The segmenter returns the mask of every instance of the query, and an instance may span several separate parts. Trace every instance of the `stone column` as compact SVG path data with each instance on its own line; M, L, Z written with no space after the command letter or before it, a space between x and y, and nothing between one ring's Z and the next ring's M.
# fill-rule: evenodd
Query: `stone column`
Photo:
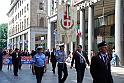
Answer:
M12 37L12 48L14 51L14 39Z
M51 24L51 52L53 47L54 49L55 47L55 42L54 33L55 25L53 21Z
M16 37L13 38L14 46L14 50L16 47Z
M65 49L64 50L67 56L68 56L67 53L67 43L65 43Z
M26 44L28 44L28 48L29 52L32 52L30 51L35 50L35 32L33 31L28 31L27 36L28 43Z
M18 36L18 49L20 49L20 36Z
M70 54L72 58L73 46L73 42L71 42L71 52L70 50L71 54Z
M51 50L51 23L48 18L48 29L47 42L47 50L48 48L50 52Z
M80 46L81 44L83 49L85 52L85 11L86 10L82 9L80 11L80 29L81 35L79 39L80 43Z
M94 48L93 49L94 41L94 6L90 6L88 10L89 11L88 14L88 57L90 60L90 54L91 50L95 51L93 50Z
M24 34L22 34L22 50L24 50Z
M47 50L48 48L51 52L51 25L50 18L48 18L48 28L47 41ZM50 1L48 0L48 17L50 17L51 4L51 0Z
M115 52L116 52L118 57L117 62L118 62L117 65L119 66L120 65L124 65L124 61L123 58L124 54L123 49L123 42L124 44L123 37L123 0L115 0L116 4L115 2Z

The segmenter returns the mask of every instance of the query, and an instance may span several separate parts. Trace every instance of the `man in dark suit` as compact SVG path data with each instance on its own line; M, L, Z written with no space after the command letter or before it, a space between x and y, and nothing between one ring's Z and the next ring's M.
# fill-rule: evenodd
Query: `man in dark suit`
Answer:
M52 64L52 66L53 70L52 68L53 73L55 73L56 63L57 62L56 57L56 48L53 48L53 52L51 52L51 59L50 60Z
M0 48L0 70L2 70L2 59L3 55L2 48Z
M83 51L82 50L82 46L80 45L78 45L77 51L74 52L71 64L71 67L70 68L72 69L74 61L75 61L75 66L77 73L77 83L82 83L83 82L84 74L86 66L90 65L89 64L89 61L87 56L85 52Z
M17 76L18 76L17 72L18 74L18 68L20 63L21 65L21 56L20 58L21 54L22 53L20 53L18 48L15 48L15 52L13 52L12 57L12 61L14 69L14 75Z
M102 42L97 45L97 46L99 50L99 53L96 55L92 57L91 61L90 72L93 78L93 83L113 83L112 74L111 76L110 62L110 58L107 54L107 49L108 51L107 45L105 41Z

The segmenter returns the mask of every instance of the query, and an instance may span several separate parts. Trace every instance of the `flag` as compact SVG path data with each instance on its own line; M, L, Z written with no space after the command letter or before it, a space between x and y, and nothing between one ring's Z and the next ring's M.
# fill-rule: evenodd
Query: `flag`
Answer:
M69 20L70 16L70 5L67 5L67 17Z
M26 39L25 41L24 39L24 43L27 43Z
M18 40L18 45L20 45L20 42Z
M9 42L8 46L12 45L10 44Z
M23 43L21 39L20 42L21 45Z
M70 1L72 0L67 0L68 3L72 2Z
M30 41L26 40L27 43Z

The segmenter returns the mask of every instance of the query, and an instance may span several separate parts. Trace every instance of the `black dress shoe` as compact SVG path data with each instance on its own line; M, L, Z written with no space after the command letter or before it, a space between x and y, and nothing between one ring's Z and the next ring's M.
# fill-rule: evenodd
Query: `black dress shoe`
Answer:
M15 74L13 75L17 76L19 75Z
M54 75L55 74L55 70L53 70Z

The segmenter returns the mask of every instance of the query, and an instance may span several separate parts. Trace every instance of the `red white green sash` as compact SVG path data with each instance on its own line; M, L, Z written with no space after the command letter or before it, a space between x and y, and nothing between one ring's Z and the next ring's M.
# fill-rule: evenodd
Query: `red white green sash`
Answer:
M77 55L84 61L86 66L88 66L88 65L84 56L82 52L82 54L77 51L76 50Z

